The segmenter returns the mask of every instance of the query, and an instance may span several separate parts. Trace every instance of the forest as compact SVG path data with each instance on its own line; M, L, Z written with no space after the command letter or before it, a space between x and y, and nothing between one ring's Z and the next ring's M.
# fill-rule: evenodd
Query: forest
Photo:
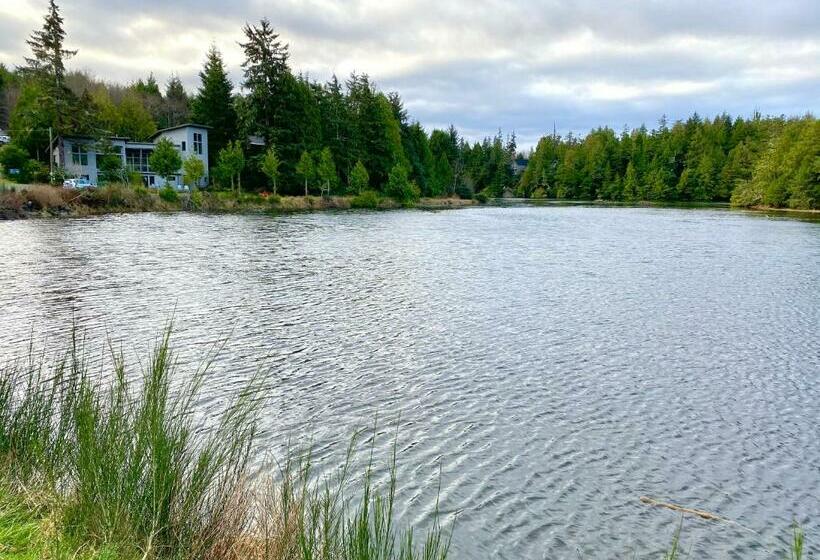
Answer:
M78 53L65 47L66 35L58 5L52 0L41 29L34 31L27 42L32 52L23 65L10 69L0 64L0 125L13 141L0 150L0 166L18 169L19 182L47 182L49 134L98 137L100 144L113 135L143 141L160 129L188 122L209 125L210 176L214 187L277 192L281 194L358 194L370 190L400 200L444 196L485 199L506 196L534 198L636 202L731 202L736 205L816 209L820 204L820 125L815 117L762 116L702 118L696 113L684 121L668 122L664 116L651 132L644 126L619 133L605 126L583 135L545 135L533 150L519 151L515 134L498 134L470 143L453 127L428 131L409 116L398 92L381 92L367 74L353 74L343 81L334 76L324 84L292 70L288 47L267 19L243 26L240 44L244 54L241 83L233 84L221 53L212 45L205 55L196 92L187 92L179 76L173 76L161 87L152 73L129 84L109 83L85 72L67 70L64 62ZM127 177L128 170L108 169L111 180ZM517 174L513 162L529 160L523 172Z

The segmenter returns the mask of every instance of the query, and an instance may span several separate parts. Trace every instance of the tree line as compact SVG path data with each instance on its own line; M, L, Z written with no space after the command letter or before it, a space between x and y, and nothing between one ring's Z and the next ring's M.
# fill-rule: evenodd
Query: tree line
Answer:
M190 122L209 126L210 179L216 186L238 190L269 190L283 194L357 194L371 190L406 201L423 196L499 197L508 196L588 200L649 201L732 201L738 204L817 208L820 203L820 126L814 116L733 118L725 114L706 120L696 114L670 125L664 117L652 131L643 126L617 134L610 128L596 128L584 137L547 135L527 155L518 150L515 134L498 133L479 142L467 142L455 128L426 130L409 116L398 93L380 91L367 74L353 74L343 81L334 76L323 84L291 69L289 48L267 19L243 26L240 44L244 54L241 83L233 84L222 56L214 45L206 52L196 92L188 92L176 75L161 87L152 73L127 85L107 83L82 72L66 70L64 61L77 53L64 47L66 36L58 5L51 0L42 25L27 41L32 53L22 66L10 70L0 65L0 127L9 129L13 144L0 150L0 164L24 170L19 178L42 177L48 156L48 135L83 135L101 139L115 135L143 141L160 129ZM104 177L127 177L128 170L115 169L121 160L110 157ZM163 148L163 175L179 162ZM514 160L530 159L520 176L513 171Z
M627 201L729 201L742 206L758 205L812 209L820 207L820 123L811 114L798 118L752 116L748 119L731 117L725 114L706 120L695 114L670 126L663 117L656 128L650 131L644 126L617 134L610 128L597 128L583 138L551 136L542 137L532 155L517 187L518 195L527 197Z

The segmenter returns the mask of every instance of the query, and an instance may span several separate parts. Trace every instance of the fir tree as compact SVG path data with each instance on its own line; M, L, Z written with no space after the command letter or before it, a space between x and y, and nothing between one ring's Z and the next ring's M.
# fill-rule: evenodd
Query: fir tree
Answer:
M213 44L209 49L205 63L199 74L201 82L198 92L192 104L192 119L195 123L210 126L209 137L209 158L212 164L216 159L217 155L229 142L237 137L237 116L232 97L233 85L228 76L221 54Z

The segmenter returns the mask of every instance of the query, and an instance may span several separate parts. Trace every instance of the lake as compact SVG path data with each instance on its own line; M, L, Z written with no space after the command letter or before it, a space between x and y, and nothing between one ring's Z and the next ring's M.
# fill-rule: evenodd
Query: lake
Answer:
M361 466L372 446L380 480L398 429L398 521L423 527L429 525L438 495L445 522L457 515L452 558L654 558L670 544L679 514L639 503L641 495L713 512L732 523L685 519L682 543L693 558L782 558L793 518L804 524L811 552L820 552L820 223L730 211L577 207L484 207L453 211L340 212L284 216L116 215L85 219L0 222L0 358L24 354L29 343L55 350L63 345L75 320L100 356L106 334L132 361L151 343L173 313L181 374L191 370L217 342L227 338L198 407L205 418L224 406L227 397L261 369L268 398L257 455L280 455L287 440L312 444L320 472L331 472L343 459L353 431L379 423L376 441L360 440L354 462Z

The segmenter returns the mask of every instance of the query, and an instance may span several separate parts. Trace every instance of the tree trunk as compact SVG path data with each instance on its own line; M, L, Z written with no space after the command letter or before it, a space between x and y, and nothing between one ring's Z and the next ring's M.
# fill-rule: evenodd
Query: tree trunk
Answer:
M306 178L305 183L305 197L309 196L308 195L308 182Z

